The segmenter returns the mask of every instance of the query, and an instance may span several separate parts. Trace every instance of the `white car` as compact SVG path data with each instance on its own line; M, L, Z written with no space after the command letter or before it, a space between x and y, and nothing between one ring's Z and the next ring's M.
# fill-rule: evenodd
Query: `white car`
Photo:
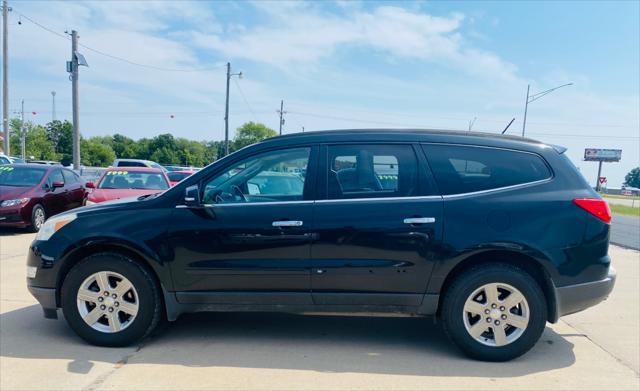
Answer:
M153 161L140 159L115 159L111 167L144 167L155 168L160 169L166 172L166 168L157 163Z
M0 154L0 164L10 164L12 163L11 159L7 156L3 154Z

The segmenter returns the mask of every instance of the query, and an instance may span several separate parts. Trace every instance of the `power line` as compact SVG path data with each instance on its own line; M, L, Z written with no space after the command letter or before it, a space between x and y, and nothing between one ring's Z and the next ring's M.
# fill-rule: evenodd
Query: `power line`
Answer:
M295 111L289 111L290 114L337 120L344 121L364 123L405 127L424 128L434 128L423 124L406 124L382 121L370 120L365 120L354 118L342 117L312 113L299 112ZM553 136L564 137L575 137L594 138L617 139L629 139L631 140L640 139L638 136L627 136L605 135L588 135L582 134L556 133L547 133L531 132L531 134L537 135L555 137ZM460 130L460 129L437 127L436 128L443 130Z
M96 49L83 44L77 45L97 54L132 65L160 71L171 72L203 72L215 70L220 70L221 66L197 68L168 68L152 65L139 63L131 60ZM23 18L44 30L57 36L68 40L69 37L50 28L36 21L24 14L19 12L16 12L19 16Z
M240 85L236 79L233 79L235 84L237 87L243 100L249 111L250 111L256 122L259 122L256 115L248 101L245 96L242 89L241 89Z

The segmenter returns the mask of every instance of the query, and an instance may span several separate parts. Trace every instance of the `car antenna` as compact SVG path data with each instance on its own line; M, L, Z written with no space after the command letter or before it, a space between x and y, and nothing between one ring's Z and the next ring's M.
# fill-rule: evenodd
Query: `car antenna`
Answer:
M507 125L504 130L503 130L501 134L505 134L505 133L511 125L515 120L515 116Z

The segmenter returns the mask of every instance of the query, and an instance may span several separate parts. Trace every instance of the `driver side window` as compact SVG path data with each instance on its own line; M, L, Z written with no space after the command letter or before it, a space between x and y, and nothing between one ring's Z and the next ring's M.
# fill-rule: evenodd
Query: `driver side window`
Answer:
M248 203L282 201L296 201L303 200L303 194L310 152L310 148L296 148L266 152L249 158L235 164L230 168L208 180L204 185L203 200L204 204Z

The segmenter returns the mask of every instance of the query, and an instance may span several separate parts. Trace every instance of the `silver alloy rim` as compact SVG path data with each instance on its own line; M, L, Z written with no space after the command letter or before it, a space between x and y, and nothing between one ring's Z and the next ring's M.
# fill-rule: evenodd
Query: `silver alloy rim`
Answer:
M78 289L77 298L77 306L80 315L87 325L98 331L106 333L114 333L122 331L131 325L134 321L139 309L139 301L136 289L128 279L117 273L109 271L102 271L93 274L84 280Z
M463 309L463 319L465 327L470 336L484 345L497 347L507 345L517 340L525 331L529 322L530 313L527 301L523 294L512 286L504 283L490 283L477 288L467 299Z
M37 208L35 211L34 222L35 227L39 230L43 224L45 220L45 217L44 212L41 208Z

